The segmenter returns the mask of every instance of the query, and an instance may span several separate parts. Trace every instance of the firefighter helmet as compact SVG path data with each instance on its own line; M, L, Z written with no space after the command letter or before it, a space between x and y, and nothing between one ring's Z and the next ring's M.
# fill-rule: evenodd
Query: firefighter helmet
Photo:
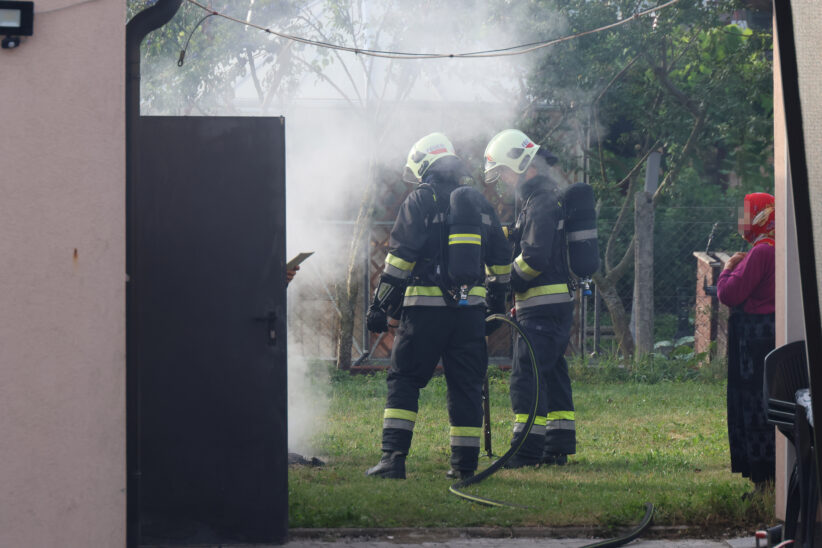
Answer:
M436 132L425 136L416 142L412 147L408 155L406 165L403 174L403 180L407 182L420 183L423 176L433 163L441 158L449 156L456 156L454 147L449 139L442 133Z
M530 164L540 147L521 131L514 129L507 129L494 136L488 144L485 151L485 175L486 183L496 182L502 170L509 169L518 175L524 173Z

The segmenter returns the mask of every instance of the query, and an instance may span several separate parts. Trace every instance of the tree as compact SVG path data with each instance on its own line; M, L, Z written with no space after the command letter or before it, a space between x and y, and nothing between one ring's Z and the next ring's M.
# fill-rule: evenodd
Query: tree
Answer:
M239 79L252 78L259 92L260 106L264 113L269 108L273 98L287 96L298 85L301 72L292 57L304 50L304 46L279 40L271 40L263 33L212 15L185 1L177 14L163 27L151 33L143 43L141 104L143 112L150 114L169 114L184 115L195 114L238 113L234 103L234 88ZM296 1L245 0L241 2L214 2L211 7L217 11L251 16L255 20L274 26L289 25L299 7ZM128 17L153 4L153 0L128 0Z
M664 175L653 200L655 205L675 195L675 187L682 170L693 171L700 183L728 190L728 174L733 171L747 187L761 185L766 178L760 168L767 163L772 143L771 36L769 30L756 32L731 25L727 16L737 4L731 1L704 2L683 0L672 6L618 28L578 38L546 52L529 80L529 106L522 116L523 124L546 145L558 150L567 170L583 170L585 179L596 187L601 204L620 205L620 212L604 246L603 269L593 278L609 311L624 354L634 353L625 304L617 291L617 283L630 272L633 261L632 203L646 157L653 150L661 150L665 158ZM569 2L535 1L535 11L559 13L567 19L570 32L578 32L611 23L648 7L646 3L626 0L603 2L577 0ZM550 105L560 116L546 116L536 105Z

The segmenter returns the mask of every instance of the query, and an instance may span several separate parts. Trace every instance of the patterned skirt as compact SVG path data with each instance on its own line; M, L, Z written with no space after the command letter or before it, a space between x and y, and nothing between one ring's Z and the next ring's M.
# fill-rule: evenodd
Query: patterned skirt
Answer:
M739 473L757 483L775 478L775 457L774 426L767 423L763 392L764 358L775 347L775 327L773 314L749 314L735 312L729 317L728 339L727 419L732 472Z

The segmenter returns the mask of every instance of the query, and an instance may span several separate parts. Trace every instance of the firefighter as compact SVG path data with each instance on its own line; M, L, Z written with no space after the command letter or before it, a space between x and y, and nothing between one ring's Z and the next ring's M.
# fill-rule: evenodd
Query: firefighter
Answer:
M527 349L520 336L516 342L510 384L510 397L515 418L512 445L522 444L520 450L505 466L511 468L541 464L565 465L569 454L574 454L576 445L574 408L568 368L564 355L569 340L573 310L573 296L568 284L570 277L567 262L567 246L563 231L564 218L559 187L550 175L550 168L558 159L519 130L509 129L498 133L487 145L485 153L485 169L486 183L501 181L516 191L521 208L509 237L514 247L511 275L511 287L514 293L515 315L532 344L538 365L539 378L537 416L530 432L523 441L524 428L533 405L532 396L532 367Z
M377 465L367 470L366 476L405 479L405 460L410 448L418 410L419 391L428 384L441 358L447 386L447 405L450 421L451 468L446 475L451 478L471 478L478 465L482 419L481 393L487 369L486 314L503 312L510 280L510 248L493 208L477 190L460 184L470 177L466 165L456 156L451 142L441 133L431 133L414 144L408 156L403 179L419 185L403 202L390 234L389 248L383 272L367 317L368 330L377 333L387 331L387 317L399 318L387 380L388 394L383 418L382 457ZM446 264L446 255L457 257L458 253L448 252L459 245L482 253L477 257L480 279L475 286L464 284L455 291L448 274L455 271ZM462 232L448 234L448 224L453 215L452 201L457 195L468 199L461 202L473 204L481 221L476 228L456 228ZM455 264L457 269L468 264Z

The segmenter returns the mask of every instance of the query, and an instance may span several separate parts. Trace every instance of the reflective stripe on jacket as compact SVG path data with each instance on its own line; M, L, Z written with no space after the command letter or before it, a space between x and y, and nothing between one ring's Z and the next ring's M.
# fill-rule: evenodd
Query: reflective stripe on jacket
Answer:
M573 300L573 297L566 282L559 284L543 285L532 287L523 292L515 292L515 298L517 311L538 306L569 302Z
M442 289L437 286L418 286L415 285L406 287L403 306L449 306L444 299ZM485 304L486 288L481 286L475 286L470 289L468 293L468 306ZM450 298L449 295L444 298Z

